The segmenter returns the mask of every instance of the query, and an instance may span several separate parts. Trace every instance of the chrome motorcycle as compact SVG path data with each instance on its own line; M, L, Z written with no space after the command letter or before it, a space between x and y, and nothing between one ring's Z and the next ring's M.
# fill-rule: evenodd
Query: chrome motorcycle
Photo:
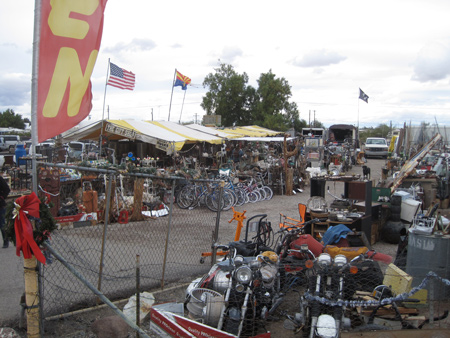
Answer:
M350 300L356 289L354 282L354 277L358 272L358 268L343 255L336 255L333 259L328 253L322 253L313 261L309 261L305 264L308 269L305 273L308 280L308 287L306 292L300 299L300 312L296 316L302 327L303 336L311 338L317 337L326 338L332 338L339 337L341 329L349 329L351 325L350 318L346 317L346 311L345 300Z
M283 296L280 292L279 263L278 256L272 251L264 251L256 256L246 257L239 254L237 248L240 242L233 242L226 246L217 247L223 250L229 250L229 256L221 262L214 264L208 273L201 278L196 280L188 287L186 305L191 317L204 323L240 337L255 335L260 329L265 327L265 322L282 301Z

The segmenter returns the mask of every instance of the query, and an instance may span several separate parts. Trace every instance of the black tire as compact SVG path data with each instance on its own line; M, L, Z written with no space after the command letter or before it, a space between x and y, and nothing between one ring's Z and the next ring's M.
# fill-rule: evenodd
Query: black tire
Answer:
M390 210L391 210L391 214L399 214L400 216L401 210L401 205L391 205Z
M395 222L399 222L401 221L401 217L400 214L392 214L389 219L390 221Z
M386 223L383 227L381 233L383 240L389 243L394 244L398 244L400 240L400 233L402 228L404 228L403 223L399 221L392 221L390 220L386 222Z
M394 206L401 206L402 200L402 196L396 195L392 195L390 199L391 207Z

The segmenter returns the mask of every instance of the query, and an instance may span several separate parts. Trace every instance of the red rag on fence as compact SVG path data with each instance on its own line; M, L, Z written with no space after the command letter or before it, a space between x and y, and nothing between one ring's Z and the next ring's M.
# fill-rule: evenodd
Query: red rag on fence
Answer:
M21 196L15 200L15 207L16 211L15 216L15 222L16 248L16 253L20 258L20 251L23 251L24 258L29 259L34 254L38 261L44 264L46 263L46 259L34 239L32 224L26 215L29 215L35 218L40 218L39 207L40 201L37 195L33 192L29 195Z

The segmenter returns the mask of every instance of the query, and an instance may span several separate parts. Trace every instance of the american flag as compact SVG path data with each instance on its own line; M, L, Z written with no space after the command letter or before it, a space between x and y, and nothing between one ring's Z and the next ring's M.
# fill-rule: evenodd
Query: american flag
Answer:
M110 76L108 81L107 84L121 89L133 90L135 86L135 74L131 72L119 67L116 65L112 63L110 63Z

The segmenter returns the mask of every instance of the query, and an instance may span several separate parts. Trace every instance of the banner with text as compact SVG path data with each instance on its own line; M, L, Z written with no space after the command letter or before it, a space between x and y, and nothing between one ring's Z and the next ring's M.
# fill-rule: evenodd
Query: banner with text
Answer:
M49 0L42 0L39 49L38 94L37 112L38 142L42 142L63 132L75 126L88 116L92 107L91 77L99 51L103 28L104 12L107 0L79 0L75 1Z

